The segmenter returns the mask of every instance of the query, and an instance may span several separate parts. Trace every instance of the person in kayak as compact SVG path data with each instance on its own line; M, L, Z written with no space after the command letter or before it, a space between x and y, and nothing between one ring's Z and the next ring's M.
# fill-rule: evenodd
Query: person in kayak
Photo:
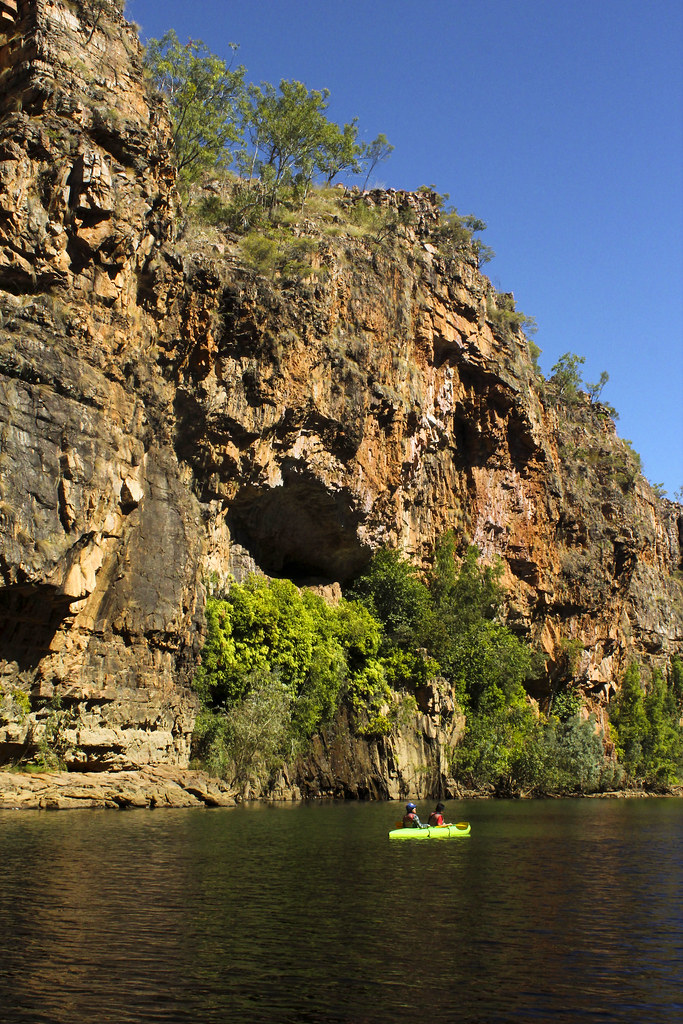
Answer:
M430 827L437 826L442 826L444 823L443 812L445 809L444 803L438 802L435 809L431 813L428 820L428 824Z
M403 818L403 827L410 828L426 828L427 826L422 824L416 812L416 805L410 801L406 806L406 813Z

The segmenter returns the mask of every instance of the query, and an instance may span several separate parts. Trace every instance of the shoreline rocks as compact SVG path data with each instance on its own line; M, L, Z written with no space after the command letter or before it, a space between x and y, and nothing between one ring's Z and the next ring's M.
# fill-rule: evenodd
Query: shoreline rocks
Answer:
M199 770L181 769L166 765L152 765L136 770L93 772L32 772L0 771L0 810L40 810L198 808L232 807L244 802L296 802L307 799L329 800L340 798L325 796L274 798L265 796L247 801L224 781ZM666 793L656 793L639 790L628 790L591 794L553 794L548 799L614 799L664 797L683 797L683 786L678 786ZM500 799L488 793L463 791L461 795L450 799L469 800Z
M175 768L167 765L152 765L133 771L79 772L48 772L40 773L0 771L0 810L64 810L85 808L118 809L142 808L233 807L238 801L228 784L201 771Z

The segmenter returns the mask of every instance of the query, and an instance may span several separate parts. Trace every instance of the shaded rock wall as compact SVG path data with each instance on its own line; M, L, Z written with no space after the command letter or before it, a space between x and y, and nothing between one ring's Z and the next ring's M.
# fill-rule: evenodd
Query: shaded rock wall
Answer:
M240 578L253 569L321 586L339 585L359 570L380 544L395 544L420 562L446 528L505 564L509 623L544 649L549 665L535 695L543 701L560 679L572 678L603 708L623 668L633 656L662 664L683 645L681 506L657 499L599 405L558 408L536 374L523 333L504 324L510 297L498 295L467 254L448 259L436 243L436 196L385 191L345 199L410 212L389 235L330 232L313 220L299 228L313 243L311 274L302 279L263 275L245 265L236 235L175 237L179 221L168 121L143 80L139 43L111 2L98 20L85 0L19 0L17 19L0 22L0 604L0 681L6 726L0 726L0 753L9 756L38 743L60 701L65 745L74 768L186 762L196 705L187 688L202 643L203 574ZM309 763L287 769L280 792L421 793L418 767L433 789L447 787L441 729L426 700L419 719L397 739L376 743L350 738L343 720L319 740ZM33 709L22 712L21 693L31 693Z
M432 796L459 796L459 788L450 775L449 753L464 734L465 720L451 696L437 685L431 684L419 692L417 712L403 719L400 728L389 735L377 738L358 736L345 710L340 711L334 724L314 737L311 749L305 758L281 772L268 793L275 799L284 799L326 796L359 799L420 799Z
M200 554L199 511L173 449L172 391L157 368L155 313L146 311L144 296L150 259L173 236L176 200L168 123L160 107L145 93L138 40L112 4L96 25L86 4L20 1L18 17L0 36L0 88L3 96L0 129L0 317L0 414L2 477L0 500L0 662L3 688L27 685L35 698L61 700L72 716L75 763L143 763L152 760L187 760L195 703L182 691L193 669ZM25 740L40 736L40 716L24 723ZM17 736L3 737L14 750Z

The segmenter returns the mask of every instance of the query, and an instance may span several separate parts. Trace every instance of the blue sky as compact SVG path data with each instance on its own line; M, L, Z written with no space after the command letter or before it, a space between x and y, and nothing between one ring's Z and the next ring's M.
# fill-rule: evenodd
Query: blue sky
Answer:
M474 213L489 224L483 238L498 254L485 270L497 288L515 293L518 308L536 318L545 374L565 351L585 356L584 378L593 383L605 369L611 377L602 397L619 410L618 432L642 455L645 476L673 493L683 485L683 4L676 0L455 0L412 2L405 0L240 0L127 0L127 17L138 22L143 41L175 28L181 40L200 39L225 59L236 42L250 82L298 79L311 88L331 90L329 116L342 123L357 116L364 141L384 132L396 150L378 170L376 183L403 189L433 183L463 213Z

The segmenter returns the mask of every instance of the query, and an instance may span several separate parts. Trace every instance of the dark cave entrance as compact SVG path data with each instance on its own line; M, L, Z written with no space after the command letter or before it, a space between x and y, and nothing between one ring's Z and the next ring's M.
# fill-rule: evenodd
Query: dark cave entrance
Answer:
M350 507L347 493L329 491L315 479L290 479L280 487L268 488L244 487L229 508L228 523L234 540L245 548L263 572L274 577L285 577L300 585L323 584L348 581L364 568L372 554L371 548L360 541L358 534L359 515Z

